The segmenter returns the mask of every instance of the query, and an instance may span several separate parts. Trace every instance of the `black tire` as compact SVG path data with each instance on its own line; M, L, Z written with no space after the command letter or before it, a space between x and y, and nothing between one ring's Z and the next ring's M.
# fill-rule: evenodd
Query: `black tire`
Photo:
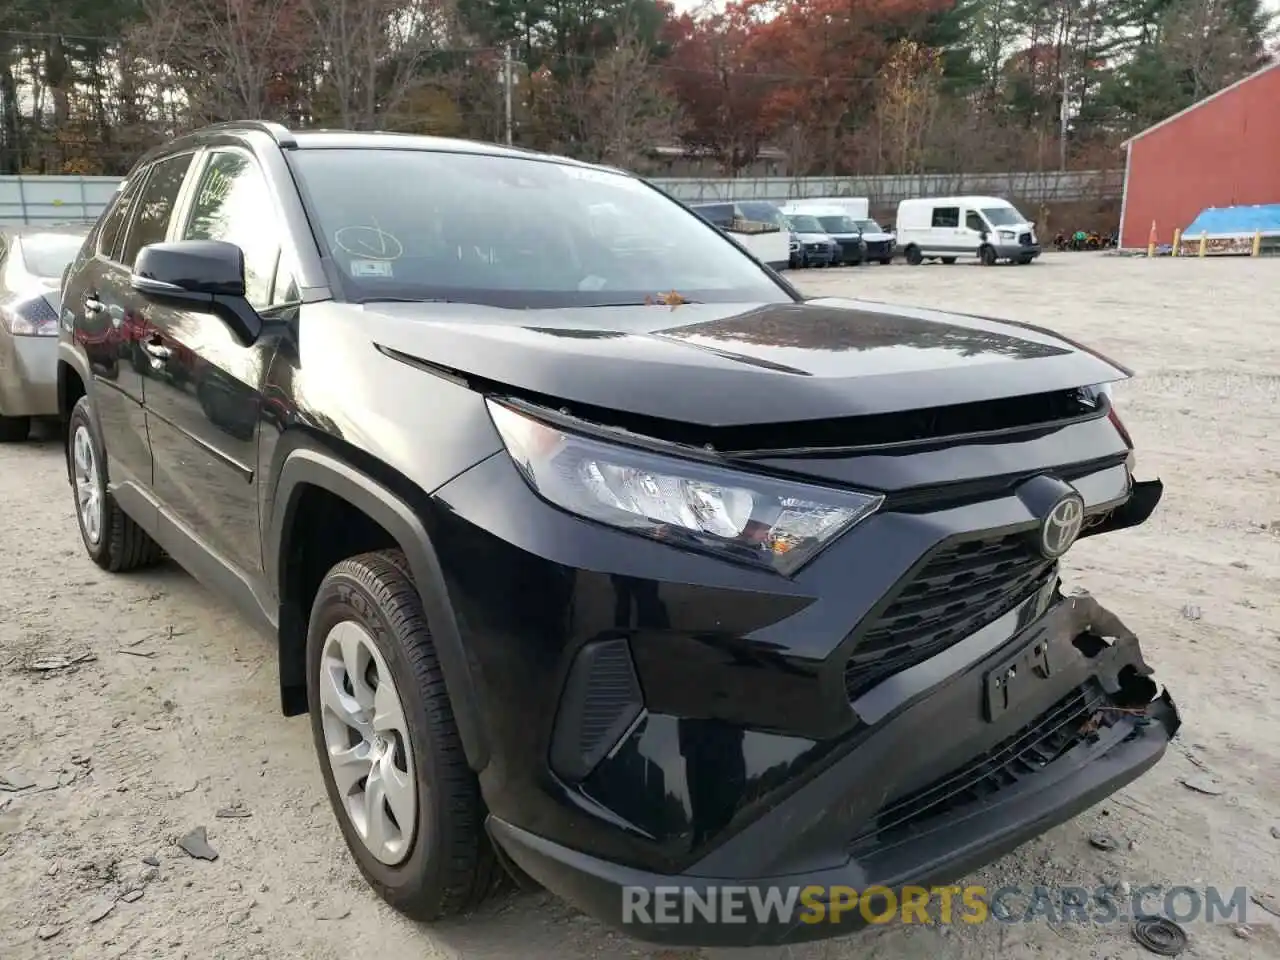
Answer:
M163 551L141 527L121 509L108 490L104 449L87 396L82 396L73 409L69 420L67 450L68 476L71 480L78 527L87 553L97 566L110 572L126 572L154 564L164 557ZM75 437L79 428L86 430L93 450L93 464L101 493L101 529L97 542L93 540L86 529L74 483L75 470L73 461Z
M957 258L953 256L939 258L942 264L947 265L953 265L957 262Z
M428 923L462 914L476 906L498 887L505 876L483 825L486 814L477 778L467 763L422 603L402 553L382 550L344 560L331 569L322 582L311 611L307 645L307 678L313 736L328 797L352 857L369 884L388 904L412 919ZM384 658L401 699L409 733L419 796L415 840L405 860L393 866L378 860L363 844L343 805L328 760L320 706L319 676L325 640L333 626L352 620L366 631Z
M22 442L28 439L31 426L31 418L26 416L10 417L0 415L0 443L13 443Z
M914 266L920 265L924 259L921 251L917 246L911 245L906 248L905 254L905 258L908 264Z
M883 257L878 261L883 265L888 266L892 264L892 257Z
M982 265L987 266L991 266L995 265L997 261L997 257L995 249L989 245L985 245L980 249L979 254Z
M1023 256L1018 259L1018 263L1021 265L1028 265L1032 263L1035 257L1029 256Z

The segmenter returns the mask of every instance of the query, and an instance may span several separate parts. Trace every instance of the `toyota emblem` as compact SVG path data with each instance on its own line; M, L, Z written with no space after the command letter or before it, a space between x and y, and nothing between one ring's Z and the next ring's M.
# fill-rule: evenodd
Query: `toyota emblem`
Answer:
M1068 550L1078 537L1083 525L1084 517L1084 504L1080 495L1072 493L1057 502L1042 522L1040 530L1039 547L1043 556L1048 559L1058 559Z

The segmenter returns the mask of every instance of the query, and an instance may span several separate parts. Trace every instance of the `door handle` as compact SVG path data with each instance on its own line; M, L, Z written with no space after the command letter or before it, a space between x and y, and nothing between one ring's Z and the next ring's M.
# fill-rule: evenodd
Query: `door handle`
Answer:
M159 360L164 360L169 358L171 354L171 349L161 343L153 341L149 341L142 344L144 350L152 357Z
M86 312L92 314L102 312L105 308L103 302L92 296L86 296L83 301L83 305Z

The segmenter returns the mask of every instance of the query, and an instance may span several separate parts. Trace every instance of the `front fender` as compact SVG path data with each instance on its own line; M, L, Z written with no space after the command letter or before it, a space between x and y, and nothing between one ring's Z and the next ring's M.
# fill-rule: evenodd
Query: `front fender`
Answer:
M287 555L281 548L286 532L291 526L304 485L314 485L346 500L384 528L395 539L409 563L429 623L457 726L469 765L478 773L488 764L490 753L471 662L461 640L453 608L446 591L439 561L422 520L404 500L377 481L331 455L315 449L301 448L289 453L281 469L277 485L275 503L264 552L264 567L275 574L277 583L284 583L282 566Z

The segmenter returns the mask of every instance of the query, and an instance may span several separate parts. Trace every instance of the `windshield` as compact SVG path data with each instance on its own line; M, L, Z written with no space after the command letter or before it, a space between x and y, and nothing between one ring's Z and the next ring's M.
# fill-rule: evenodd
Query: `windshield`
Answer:
M348 300L436 299L519 308L544 308L639 303L672 291L693 302L786 302L792 298L726 236L684 206L637 179L616 173L529 158L395 149L303 149L289 156L313 207L313 226L325 251L339 270Z
M788 228L787 220L778 206L765 202L748 202L738 204L743 214L750 220L777 225L784 230Z
M885 233L883 229L876 221L868 219L862 219L855 222L859 231L863 233Z
M1013 207L998 207L996 208L983 208L982 213L991 225L996 227L1022 224L1028 221Z
M826 232L822 226L815 217L806 215L793 215L788 218L792 228L797 232L804 233L824 233Z
M817 218L825 231L834 234L851 234L859 232L853 222L848 216L821 216Z
M52 279L60 279L64 269L76 256L83 242L83 237L72 234L59 234L47 233L25 235L20 240L23 263L29 273L41 278Z

